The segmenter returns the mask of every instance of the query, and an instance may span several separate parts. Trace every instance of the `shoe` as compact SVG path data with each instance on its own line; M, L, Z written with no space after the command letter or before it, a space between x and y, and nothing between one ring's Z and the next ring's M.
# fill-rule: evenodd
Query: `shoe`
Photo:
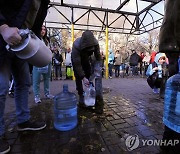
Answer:
M153 88L153 93L158 94L159 94L159 89L157 88Z
M45 97L48 99L53 99L55 97L53 95L49 94L45 94Z
M14 98L14 92L10 91L9 91L8 95L12 98Z
M8 142L6 141L4 137L0 136L0 154L5 154L9 152L10 150L10 146Z
M24 131L29 130L36 131L44 129L46 126L47 125L43 122L33 122L28 121L18 124L18 128L16 129L19 131Z
M96 96L96 100L95 109L95 113L99 114L103 114L104 103L103 99L99 96Z
M112 79L112 76L109 76L109 79Z
M35 100L36 105L37 104L41 103L41 99L40 99L39 95L36 95L34 100Z

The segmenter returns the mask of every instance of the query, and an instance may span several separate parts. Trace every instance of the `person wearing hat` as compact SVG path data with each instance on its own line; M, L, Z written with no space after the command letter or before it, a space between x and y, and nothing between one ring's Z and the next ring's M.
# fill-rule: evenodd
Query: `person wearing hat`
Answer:
M76 90L78 91L79 99L79 107L86 107L84 103L84 99L83 92L84 94L83 85L87 87L90 86L90 77L93 75L95 67L94 68L95 65L93 64L97 63L101 64L101 57L100 53L99 44L97 40L94 36L92 32L89 30L85 30L87 31L83 32L82 37L78 38L77 38L73 44L71 56L72 64L74 72L76 85ZM103 113L103 109L104 103L103 105L102 86L102 76L100 75L99 77L95 79L96 99L95 108L95 112L100 114Z
M161 87L163 75L163 64L166 63L166 55L163 53L159 53L157 54L156 54L154 62L148 66L148 68L146 74L148 76L147 81L149 85L153 90L153 93L159 93L159 88Z

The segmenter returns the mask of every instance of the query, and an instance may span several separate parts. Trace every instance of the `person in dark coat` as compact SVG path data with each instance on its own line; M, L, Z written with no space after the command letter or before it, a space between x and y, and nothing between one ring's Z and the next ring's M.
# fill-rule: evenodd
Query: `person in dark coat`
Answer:
M98 63L101 64L101 58L99 46L98 42L95 38L92 32L88 30L87 29L84 33L83 31L82 37L76 39L73 45L71 56L74 73L76 81L76 88L78 92L79 96L79 105L80 107L84 107L84 103L83 88L82 82L87 88L90 84L90 78L93 74L94 69L94 63ZM100 77L96 78L95 81L96 96L95 111L97 113L102 113L103 111L103 105L102 86L102 77L100 72ZM93 63L92 59L92 55L93 56L95 57L95 61Z
M140 61L140 57L135 50L132 50L132 53L129 60L129 63L132 68L132 75L138 75L138 62Z
M178 0L166 0L165 10L164 17L162 25L160 29L159 40L159 52L164 52L168 58L169 64L168 69L169 73L169 77L170 77L178 73L178 60L180 53L180 11L180 1ZM168 141L176 139L180 140L180 133L177 132L166 126L165 125L165 130L163 136L163 140ZM170 153L175 153L175 151L170 151L175 147L164 146L161 147L165 152ZM179 150L179 147L176 149ZM179 152L177 151L176 151L177 153Z
M58 47L55 47L54 50L54 54L53 58L54 64L55 76L55 80L58 80L58 75L59 77L60 81L62 78L62 68L61 70L62 66L63 58L59 50L58 51Z
M15 54L6 50L6 46L8 43L11 47L20 43L22 38L19 34L19 29L23 29L28 28L32 30L37 36L40 36L41 27L46 16L49 2L49 0L1 0L0 3L0 153L9 153L10 149L9 143L4 139L5 131L4 113L6 96L8 92L9 84L9 78L12 73L14 81L14 91L15 89L14 95L16 107L16 111L18 127L17 126L18 131L31 130L40 130L46 127L46 125L43 121L39 123L30 121L30 112L28 106L28 97L30 82L30 76L29 67L28 63L24 60L19 59Z

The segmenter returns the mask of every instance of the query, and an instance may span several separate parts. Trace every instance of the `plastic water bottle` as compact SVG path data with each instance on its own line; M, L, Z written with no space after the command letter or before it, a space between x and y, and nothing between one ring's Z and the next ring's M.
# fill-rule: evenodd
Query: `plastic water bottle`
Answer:
M58 94L54 97L54 111L55 115L54 120L54 127L58 130L63 131L67 131L72 129L76 127L77 125L77 98L75 94L68 91L68 86L69 85L65 84L63 86L63 92L62 92Z
M84 102L86 106L94 106L95 104L96 97L96 93L95 89L91 83L90 86L85 90L84 97Z
M179 73L169 78L166 83L165 95L164 104L164 112L163 121L165 125L175 131L180 133L180 59L179 61Z

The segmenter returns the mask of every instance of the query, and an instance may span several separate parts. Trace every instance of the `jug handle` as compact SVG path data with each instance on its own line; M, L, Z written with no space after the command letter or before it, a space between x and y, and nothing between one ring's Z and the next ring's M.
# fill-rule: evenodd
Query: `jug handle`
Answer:
M30 33L30 30L28 29L20 29L18 33L19 33L19 34L22 38L21 42L20 43L27 38L29 33ZM8 51L11 51L11 47L14 47L12 46L8 44L7 43L6 48Z

